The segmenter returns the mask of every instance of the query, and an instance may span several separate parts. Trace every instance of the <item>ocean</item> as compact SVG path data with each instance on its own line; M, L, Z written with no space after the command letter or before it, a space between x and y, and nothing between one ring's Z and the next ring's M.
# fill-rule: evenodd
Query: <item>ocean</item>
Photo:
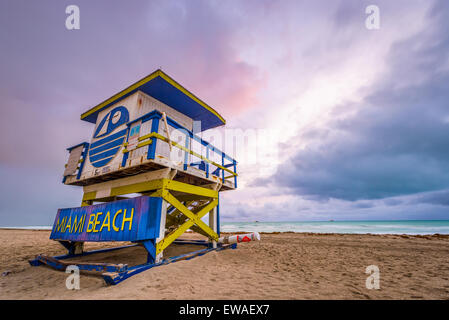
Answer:
M386 221L336 221L282 222L221 222L221 231L226 232L240 232L244 231L251 232L255 231L262 232L285 232L289 231L296 232L325 233L343 233L364 234L368 233L375 234L408 234L412 235L439 234L449 234L449 220L390 220ZM7 228L37 230L51 230L52 226L27 226L23 227L9 227Z
M436 234L449 234L449 220L401 220L393 221L329 221L297 222L221 222L221 231L226 232L233 232L246 231L251 232L255 231L262 232L285 232L289 231L298 232L325 233L343 233L364 234L368 233L375 234L408 234L413 235Z

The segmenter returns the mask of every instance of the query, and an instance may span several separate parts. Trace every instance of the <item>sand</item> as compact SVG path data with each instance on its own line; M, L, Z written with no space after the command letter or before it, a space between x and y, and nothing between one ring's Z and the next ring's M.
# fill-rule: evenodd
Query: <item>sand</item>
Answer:
M1 229L0 234L0 273L8 273L0 277L0 299L449 299L449 236L356 235L340 234L307 234L295 233L261 234L262 241L240 244L237 250L214 252L186 261L182 261L145 271L115 286L107 286L98 274L82 273L80 282L81 290L68 290L65 285L67 274L44 266L31 267L27 261L39 253L51 255L63 254L64 250L59 244L48 239L50 231L12 230ZM85 261L139 263L145 260L144 249L137 247L84 258ZM367 289L365 269L370 265L378 265L380 272L380 289ZM170 255L193 249L188 246L178 246L170 251ZM111 244L96 244L88 243L87 250L105 247Z

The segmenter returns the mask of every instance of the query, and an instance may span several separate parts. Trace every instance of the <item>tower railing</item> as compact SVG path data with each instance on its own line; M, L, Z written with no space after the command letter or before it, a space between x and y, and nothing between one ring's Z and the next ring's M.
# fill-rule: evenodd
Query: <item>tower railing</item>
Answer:
M204 172L208 179L210 174L220 178L224 181L232 178L234 183L234 188L237 188L237 161L207 141L203 139L168 116L164 116L161 112L154 110L134 120L127 123L127 130L126 141L124 145L123 151L122 167L125 167L131 150L126 149L128 148L131 128L138 122L144 123L152 120L150 132L138 138L138 143L133 150L135 150L146 147L148 148L145 155L147 159L155 159L158 140L165 143L169 144L170 148L174 147L184 152L183 163L183 168L185 172L189 167L195 167ZM169 133L165 136L159 132L159 121L167 121L167 125L173 128L185 136L184 141L184 145L170 139ZM83 166L89 146L86 142L85 147L77 174L77 180L81 175ZM200 153L193 150L193 142L199 143L202 149ZM75 147L70 147L69 151Z

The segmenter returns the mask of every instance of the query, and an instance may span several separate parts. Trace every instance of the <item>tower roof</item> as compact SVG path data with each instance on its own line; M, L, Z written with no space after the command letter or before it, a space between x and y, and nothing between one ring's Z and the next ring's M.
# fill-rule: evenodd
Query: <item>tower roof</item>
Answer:
M114 104L118 101L134 93L139 90L149 95L171 107L197 121L201 121L201 129L205 130L226 124L226 120L215 110L186 89L161 70L157 70L97 105L81 115L81 120L87 121L92 123L96 123L97 117L100 111Z

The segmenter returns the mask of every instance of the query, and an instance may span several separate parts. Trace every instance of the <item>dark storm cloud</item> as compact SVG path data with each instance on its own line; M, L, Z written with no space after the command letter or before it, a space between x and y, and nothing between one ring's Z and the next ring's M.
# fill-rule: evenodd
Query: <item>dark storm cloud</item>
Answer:
M413 199L409 202L412 204L424 203L443 206L449 206L449 190L440 190L442 191L431 192L418 195Z
M352 206L355 208L364 209L376 207L375 206L373 203L367 202L359 202L361 203L356 203Z
M441 1L429 14L430 24L425 30L414 36L393 46L388 59L389 71L362 102L356 105L343 105L336 109L335 116L350 110L357 110L355 115L334 121L329 128L321 132L312 132L296 138L301 139L305 136L312 139L307 148L296 153L297 154L279 168L279 173L272 177L277 185L289 188L292 193L317 196L323 198L335 198L352 201L362 199L376 199L449 188L449 33L449 6Z

